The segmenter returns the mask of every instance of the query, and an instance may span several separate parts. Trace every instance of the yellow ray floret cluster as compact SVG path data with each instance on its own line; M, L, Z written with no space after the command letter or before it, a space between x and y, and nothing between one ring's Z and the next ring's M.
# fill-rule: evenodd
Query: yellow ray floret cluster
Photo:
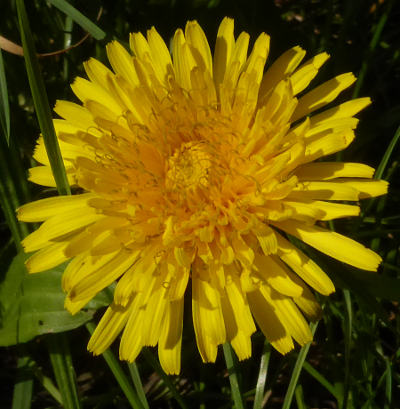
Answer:
M215 361L219 344L230 342L241 360L251 356L251 336L256 330L255 321L277 351L285 354L294 347L293 340L302 345L310 341L312 335L303 314L311 320L319 318L320 309L309 287L326 296L335 290L327 274L287 239L294 237L338 260L365 270L376 270L380 262L379 256L355 241L324 228L320 222L359 214L358 200L384 194L387 190L387 183L371 179L374 169L359 163L315 162L320 158L344 149L352 142L358 121L354 116L371 102L368 98L360 98L320 111L356 80L351 73L340 75L309 91L304 91L328 57L324 52L302 63L306 51L298 47L291 48L264 71L269 49L269 36L262 33L248 54L249 35L243 31L235 40L233 19L225 18L219 28L213 57L206 37L196 21L188 22L184 32L178 28L173 38L171 55L156 29L149 29L146 39L140 32L130 36L131 53L115 41L106 47L112 70L93 58L84 64L88 79L77 78L71 86L81 104L58 100L55 110L61 118L54 121L70 185L79 187L80 194L48 198L25 205L18 210L19 220L44 223L23 241L26 252L35 252L26 263L31 273L45 270L71 259L63 275L63 287L67 294L66 309L75 314L99 292L116 281L114 299L101 320L88 345L90 351L100 355L122 331L120 359L134 361L143 346L158 346L159 359L166 373L179 373L184 299L189 284L191 288L193 322L198 349L204 362ZM30 180L43 186L56 186L41 137L33 156L41 165L30 170Z

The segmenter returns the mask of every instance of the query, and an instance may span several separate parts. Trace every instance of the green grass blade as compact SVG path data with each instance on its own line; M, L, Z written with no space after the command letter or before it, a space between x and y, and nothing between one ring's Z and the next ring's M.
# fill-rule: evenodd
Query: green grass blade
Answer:
M3 131L6 138L7 144L9 144L10 138L10 110L9 105L7 83L5 73L4 63L1 49L0 47L0 120Z
M383 157L375 173L374 178L377 179L381 179L386 168L388 164L392 154L400 138L400 126L399 126L396 131L388 147L385 152Z
M368 49L367 54L362 64L355 87L353 93L352 97L355 98L359 96L361 88L364 82L368 68L370 60L375 50L378 43L390 13L392 7L393 1L388 1L386 11L382 14L375 29Z
M259 372L256 389L253 408L256 409L262 409L262 405L264 396L265 385L267 377L268 366L271 353L270 345L267 340L265 340L262 354L260 364Z
M135 362L131 363L128 363L128 366L132 380L134 384L136 391L144 409L150 409L149 406L143 387L140 376L137 366Z
M234 403L234 407L237 409L244 409L244 404L242 396L239 385L238 376L238 367L234 359L233 352L232 348L229 343L225 343L223 346L224 355L226 363L227 370L228 370L232 396Z
M79 409L81 408L78 396L74 367L73 369L71 354L67 342L66 334L62 333L51 335L47 336L49 354L55 377L62 397L63 405L64 409Z
M350 390L350 355L351 351L352 331L352 305L351 296L349 290L345 289L343 291L345 301L346 309L347 314L345 322L345 366L344 387L342 409L346 409L347 408Z
M295 391L295 395L297 407L299 409L307 409L307 408L304 401L304 395L302 386L300 384L296 387Z
M304 370L306 371L320 383L326 389L338 400L339 396L334 386L318 371L311 365L307 362L304 362L303 365Z
M305 359L308 353L309 349L311 345L311 341L309 343L303 346L300 351L297 358L291 377L288 388L285 395L283 404L282 409L290 409L297 384ZM318 325L318 321L317 323L311 323L310 325L313 336Z
M142 353L145 358L150 364L159 376L163 381L165 385L169 390L177 402L181 409L187 409L187 405L183 399L168 375L164 372L161 366L158 361L151 352L147 349L143 347Z
M72 38L73 20L68 16L65 17L64 30L64 43L63 45L65 49L71 46L72 42ZM63 80L68 83L69 75L69 59L65 56L64 55L63 62Z
M30 358L27 356L22 356L18 359L17 366L17 379L14 388L13 394L12 409L28 409L31 407L33 387L33 377L31 371L27 369L29 365Z
M96 40L102 40L107 34L102 30L95 24L65 0L49 0L49 2L57 8L68 16L79 25L86 31L92 35Z
M7 189L8 179L8 175L4 172L8 170L6 166L2 166L7 162L4 162L4 156L2 151L0 147L0 202L3 213L8 226L11 232L13 239L18 251L22 250L21 241L23 237L20 230L20 226L17 221L15 212L15 208L11 199L9 193Z
M139 398L133 388L128 378L122 368L118 360L109 349L102 353L102 355L109 367L118 383L133 409L144 409ZM90 322L85 325L91 335L93 333L96 326L94 323Z
M52 379L44 375L40 369L36 365L33 369L35 376L41 384L53 398L58 404L62 405L63 403L62 397L60 392L55 385L52 380Z
M70 194L70 189L66 175L65 170L53 124L51 111L49 105L43 79L40 71L32 35L25 7L24 0L16 0L20 29L26 67L36 113L46 148L52 171L60 194Z
M385 405L384 409L389 409L391 408L392 398L392 370L390 360L387 358L385 358L386 366L385 387L385 396L386 398Z

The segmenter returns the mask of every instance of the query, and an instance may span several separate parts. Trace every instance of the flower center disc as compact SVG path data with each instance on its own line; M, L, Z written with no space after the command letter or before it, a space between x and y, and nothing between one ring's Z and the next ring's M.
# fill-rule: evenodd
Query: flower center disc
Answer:
M166 176L166 187L172 189L195 189L199 187L206 188L209 183L209 176L211 165L211 155L205 149L205 144L200 142L189 142L182 145L168 160L168 168Z

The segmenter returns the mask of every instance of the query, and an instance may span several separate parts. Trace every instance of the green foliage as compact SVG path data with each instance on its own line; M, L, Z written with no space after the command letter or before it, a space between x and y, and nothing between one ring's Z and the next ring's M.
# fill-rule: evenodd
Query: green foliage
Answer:
M24 263L25 255L19 254L13 260L0 285L0 308L1 315L0 340L0 346L14 345L28 341L39 335L63 332L79 327L92 318L95 310L108 304L109 298L105 293L98 296L89 303L86 309L73 316L64 309L64 301L65 295L61 288L61 276L65 266L60 266L52 270L40 274L28 275Z

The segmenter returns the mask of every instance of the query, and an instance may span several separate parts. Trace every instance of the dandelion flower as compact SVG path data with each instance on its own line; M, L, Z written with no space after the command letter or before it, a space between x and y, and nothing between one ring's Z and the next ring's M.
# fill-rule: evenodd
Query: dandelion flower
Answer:
M88 349L95 354L103 353L121 332L120 359L134 361L144 346L158 346L159 359L166 373L179 373L185 295L191 285L192 318L197 345L203 362L215 362L219 344L230 342L240 360L251 356L251 336L258 326L275 349L284 354L294 348L293 339L302 346L313 338L306 319L317 320L321 310L310 288L324 295L334 292L333 283L320 267L289 240L293 237L340 261L365 270L375 271L381 260L379 256L355 241L324 228L325 221L359 214L358 200L387 193L387 182L371 180L374 169L359 163L319 162L320 158L345 149L352 142L358 121L354 116L371 102L369 98L360 98L320 111L356 80L351 73L342 74L309 91L305 90L329 56L324 52L302 63L306 51L299 47L291 48L265 70L270 40L264 32L258 37L248 56L249 35L243 31L235 40L233 19L225 18L219 27L213 57L204 33L196 21L188 22L184 31L178 29L173 37L171 54L155 28L148 30L146 39L140 32L130 35L131 53L116 41L107 44L107 52L112 70L93 58L84 64L88 79L78 77L71 87L81 104L59 100L54 109L61 118L54 122L69 182L77 194L42 199L23 206L18 211L19 220L44 223L23 241L25 252L35 252L26 262L30 273L44 271L69 260L61 282L66 293L65 307L73 314L85 306L94 296L115 281L114 298L90 339ZM30 170L30 180L42 186L56 186L41 137L33 156L41 165Z

